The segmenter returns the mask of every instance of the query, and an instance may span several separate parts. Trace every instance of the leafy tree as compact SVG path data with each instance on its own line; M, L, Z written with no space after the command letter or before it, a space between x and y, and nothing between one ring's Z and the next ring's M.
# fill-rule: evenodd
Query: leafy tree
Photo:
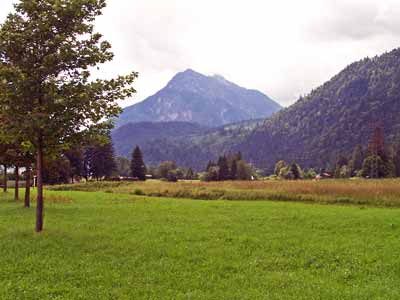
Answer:
M47 157L46 162L43 167L43 182L48 185L63 184L68 183L71 176L71 166L69 160L64 156L62 155L57 158Z
M374 178L383 178L387 176L388 172L386 163L383 160L380 156L374 155L376 156L369 156L365 159L363 163L362 174L363 177Z
M172 182L177 182L179 177L179 175L177 173L177 169L173 169L175 170L169 170L165 179L167 179L167 181Z
M115 170L116 170L116 166L114 158L114 151L113 146L110 140L106 144L99 143L87 149L86 153L87 157L89 171L89 175L99 180L110 177Z
M240 180L251 180L253 176L252 177L253 172L252 167L244 161L243 160L239 160L238 162L237 160L237 179Z
M277 176L279 176L281 172L282 169L287 167L289 165L283 160L281 160L277 162L275 166L274 174Z
M217 166L213 166L208 169L208 172L206 172L203 178L204 181L218 181L219 179L219 167Z
M168 179L168 173L173 170L176 170L177 168L177 166L175 162L173 161L165 161L161 163L158 169L159 174L160 178Z
M64 152L65 157L69 160L70 164L70 169L71 175L70 173L72 183L74 183L75 176L76 177L80 177L84 175L84 156L83 149L81 148L72 148Z
M310 168L312 169L308 169L304 174L304 178L307 179L315 179L317 175L317 173L314 169Z
M131 176L131 161L128 159L124 157L117 157L115 160L116 166L116 170L118 175L120 176L127 177Z
M346 157L342 155L339 155L336 162L335 167L334 176L337 178L341 178L341 174L342 168L348 164L348 161Z
M15 12L10 14L0 28L0 102L1 138L14 141L15 137L22 139L24 147L30 148L32 153L36 154L37 183L38 187L37 194L36 232L43 230L43 159L45 154L51 154L65 148L92 133L100 132L106 126L102 120L116 116L120 111L117 100L131 96L134 90L129 86L137 76L137 72L111 80L100 80L90 81L90 68L113 59L110 43L101 40L101 34L95 33L93 23L95 19L106 5L104 0L20 0L15 6Z
M1 143L0 144L0 162L3 166L3 191L6 192L7 192L8 184L8 177L7 170L9 165L11 165L11 161L12 159L8 153L10 146L9 144Z
M131 173L134 178L138 178L139 180L144 181L146 180L146 168L145 164L143 160L143 156L139 146L136 146L132 154L131 167Z
M351 176L353 176L358 171L362 169L363 162L364 158L363 150L361 145L358 145L354 148L349 165Z

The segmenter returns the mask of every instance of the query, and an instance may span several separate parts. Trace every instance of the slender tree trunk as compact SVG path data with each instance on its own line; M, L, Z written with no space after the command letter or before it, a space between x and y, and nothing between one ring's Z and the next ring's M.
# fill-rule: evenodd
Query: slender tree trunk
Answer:
M2 166L4 167L4 171L3 186L3 190L5 194L7 191L8 186L6 185L8 185L7 170L7 165Z
M29 164L26 168L26 179L25 192L24 205L27 209L28 208L30 207L30 196L31 178L31 167Z
M37 167L36 165L37 171L37 197L36 218L36 232L41 232L43 229L43 210L44 206L43 199L43 148L43 138L41 133L39 133L38 143L37 156Z
M15 201L18 201L19 199L19 167L17 166L15 166Z

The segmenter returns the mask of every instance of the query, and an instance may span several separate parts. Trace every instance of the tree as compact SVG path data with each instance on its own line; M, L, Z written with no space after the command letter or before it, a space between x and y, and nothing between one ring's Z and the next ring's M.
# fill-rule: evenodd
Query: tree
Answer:
M101 34L95 33L93 23L95 19L106 5L104 0L20 0L15 6L15 12L9 15L0 28L0 103L1 139L12 140L16 137L22 139L24 147L28 147L36 156L37 188L36 232L43 230L43 160L44 156L58 151L75 143L89 134L99 132L106 126L103 121L117 115L121 111L117 101L130 96L136 91L129 86L137 76L137 72L110 80L90 80L90 68L113 59L110 43L101 40Z
M110 139L108 137L108 142L104 143L105 144L99 143L88 149L87 154L90 157L89 162L89 175L99 180L110 177L116 169L116 164L114 158L114 149Z
M192 168L189 168L186 173L185 175L185 179L188 180L194 180L195 178L196 177Z
M229 175L230 175L228 163L226 156L221 156L218 161L219 172L219 176L218 177L220 181L224 181L229 179Z
M335 178L341 178L341 172L343 167L348 165L348 162L347 158L343 155L339 155L336 161L334 174Z
M132 154L131 167L131 173L134 178L138 178L139 180L144 181L146 180L146 168L145 164L143 160L143 156L139 146L136 146Z
M373 156L369 156L365 159L363 163L362 174L363 177L374 178L383 178L387 176L387 170L385 162L384 162L380 156L374 155Z
M207 165L206 170L207 173L211 167L215 167L216 166L215 162L210 160Z
M242 160L240 160L236 162L237 166L237 179L240 180L251 180L252 178L253 171L251 166L244 161Z
M6 194L8 187L8 175L7 170L9 165L11 165L11 160L12 160L9 154L10 145L5 143L0 143L0 162L3 166L3 190Z
M274 172L276 176L279 176L281 172L282 169L287 167L289 165L283 160L281 160L276 163Z
M211 166L206 173L203 178L203 180L208 182L211 181L218 181L219 179L219 167L217 166Z
M379 156L384 162L386 159L386 154L384 141L384 137L383 128L379 126L375 126L372 136L372 137L368 146L368 156Z
M168 179L168 175L170 171L178 169L177 168L177 166L175 162L173 161L165 161L160 164L158 169L159 177L164 179Z
M69 160L71 173L70 174L72 183L74 183L75 176L76 177L80 177L84 175L84 156L83 149L79 147L75 147L75 148L68 149L68 150L64 152L65 157Z
M358 171L362 169L363 162L364 158L363 150L361 145L357 145L354 149L352 155L349 165L351 176L355 175Z
M63 184L68 183L71 176L71 165L69 160L64 156L62 155L56 158L48 157L44 160L47 162L43 165L43 183L48 185Z
M230 176L232 180L236 180L237 178L237 162L240 160L233 160L231 163Z
M394 148L394 161L395 171L395 175L396 177L400 177L400 145L396 145Z
M128 177L131 175L131 162L128 158L122 157L117 157L115 160L116 166L116 170L119 176Z
M293 180L297 180L301 178L301 170L298 164L294 163L292 163L290 167L290 173L292 174L292 178Z

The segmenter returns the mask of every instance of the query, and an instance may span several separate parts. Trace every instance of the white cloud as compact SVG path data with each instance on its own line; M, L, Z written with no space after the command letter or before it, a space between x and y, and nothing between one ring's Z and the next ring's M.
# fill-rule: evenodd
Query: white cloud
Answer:
M139 93L130 103L139 101L162 88L176 72L189 68L208 74L218 73L235 82L246 87L259 89L285 105L293 103L300 94L305 94L333 76L347 65L366 56L373 56L399 46L400 30L400 0L310 0L304 1L282 0L145 0L108 0L108 6L97 22L97 28L113 45L115 60L104 67L101 74L107 76L126 73L132 70L139 71L141 76L136 86ZM11 0L0 0L0 19L6 17L4 12L11 8Z

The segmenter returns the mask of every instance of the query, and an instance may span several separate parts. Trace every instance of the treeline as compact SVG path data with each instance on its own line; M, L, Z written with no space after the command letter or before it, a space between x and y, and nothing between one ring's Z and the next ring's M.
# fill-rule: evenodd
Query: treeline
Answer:
M275 166L274 176L284 179L293 179L336 178L349 178L354 177L380 179L381 178L389 178L400 177L400 145L385 145L383 128L377 125L373 131L372 137L367 145L357 145L350 156L338 155L336 161L333 166L328 166L324 168L317 169L311 168L304 172L296 162L289 164L282 160L277 162Z
M71 172L76 173L82 172L81 166L68 158L68 150L78 148L89 140L100 140L110 125L104 121L117 117L120 112L119 101L129 98L136 92L132 85L138 76L137 72L107 80L93 79L91 71L114 58L110 43L104 40L101 34L95 31L94 24L96 17L101 15L106 2L88 0L59 2L50 0L33 1L29 0L20 0L15 3L13 11L9 13L0 27L0 143L6 150L2 150L2 164L13 166L17 169L22 167L29 171L35 169L37 185L36 218L36 232L42 231L44 222L44 208L43 183L56 177L71 176ZM97 166L94 162L99 154L86 147L85 155L88 168L82 170L93 176L99 177L110 170L110 165ZM68 169L62 175L57 162ZM56 168L59 174L53 177Z
M219 157L219 158L216 164L214 161L209 161L206 170L205 175L204 173L201 180L208 181L215 181L238 180L251 180L255 178L255 172L252 167L242 159L242 155L239 151L237 154L224 155Z

